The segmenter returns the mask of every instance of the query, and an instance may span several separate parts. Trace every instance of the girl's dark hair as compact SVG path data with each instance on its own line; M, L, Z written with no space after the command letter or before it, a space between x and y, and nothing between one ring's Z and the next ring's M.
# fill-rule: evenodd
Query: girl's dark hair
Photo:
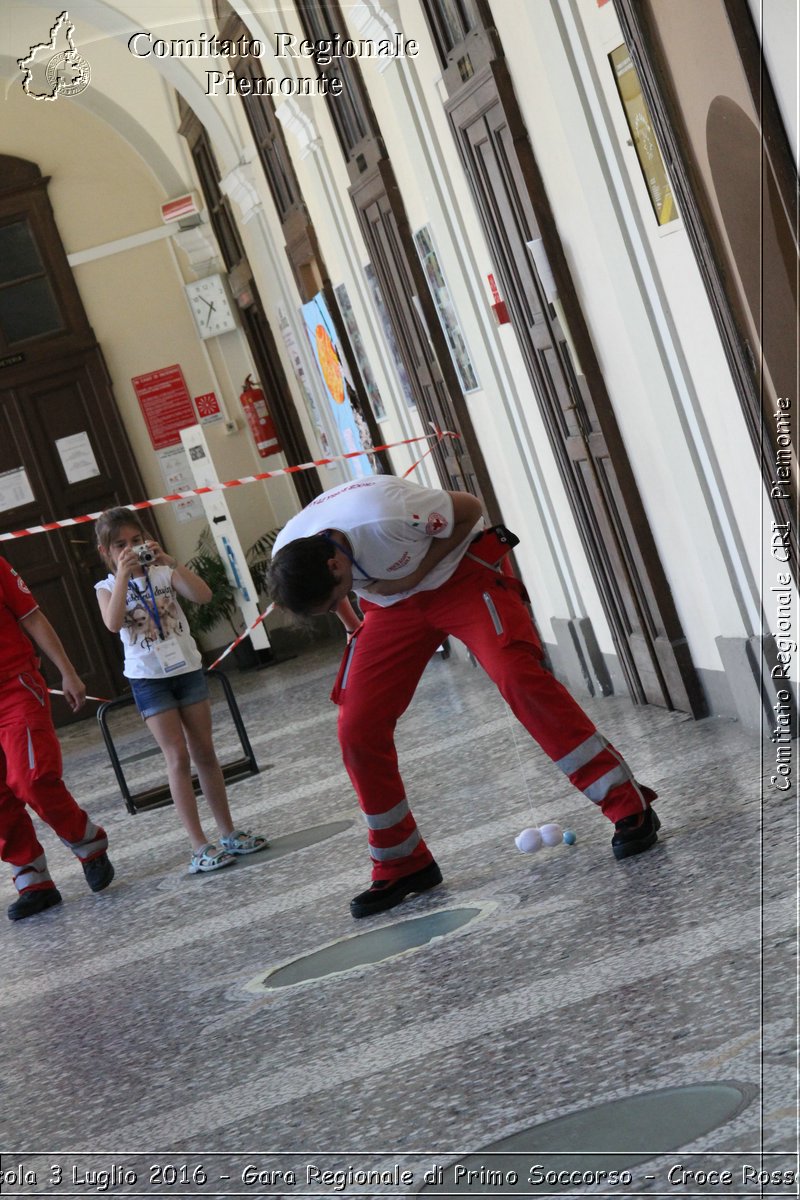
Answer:
M113 541L121 529L127 526L132 526L138 529L145 537L149 536L137 513L133 510L123 507L115 507L104 511L97 520L95 526L95 531L98 547L101 552L108 553Z
M298 616L307 616L310 609L324 604L338 583L328 565L335 552L335 548L323 533L295 540L280 549L273 557L267 573L267 586L270 597L279 606Z

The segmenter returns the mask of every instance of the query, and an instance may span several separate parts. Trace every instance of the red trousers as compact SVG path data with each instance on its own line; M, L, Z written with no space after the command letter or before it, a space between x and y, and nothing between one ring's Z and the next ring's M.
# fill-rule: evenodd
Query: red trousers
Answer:
M48 871L44 852L26 808L30 806L55 832L81 861L88 861L107 849L107 839L103 830L93 824L85 811L79 807L62 780L62 755L52 720L46 682L38 672L33 671L0 684L0 858L12 866L15 884L19 892L55 886Z
M425 867L433 860L409 808L398 766L394 737L396 723L409 704L428 661L448 634L463 641L497 686L518 719L565 775L612 821L643 811L654 794L649 788L645 794L620 754L606 741L569 693L542 664L542 648L522 598L524 592L519 581L465 557L450 580L435 590L420 593L386 608L363 600L364 626L347 648L331 699L339 705L338 731L344 764L356 791L367 825L374 880L395 879Z

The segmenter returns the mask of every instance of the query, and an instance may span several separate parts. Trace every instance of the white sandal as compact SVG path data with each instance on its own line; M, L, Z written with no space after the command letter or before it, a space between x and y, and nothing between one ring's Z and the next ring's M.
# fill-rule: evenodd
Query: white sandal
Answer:
M220 838L221 847L232 855L244 855L253 853L269 848L269 842L265 837L255 834L248 830L234 830L230 834Z
M234 856L227 849L211 844L206 844L197 851L192 857L189 867L189 874L210 872L233 864L235 860Z

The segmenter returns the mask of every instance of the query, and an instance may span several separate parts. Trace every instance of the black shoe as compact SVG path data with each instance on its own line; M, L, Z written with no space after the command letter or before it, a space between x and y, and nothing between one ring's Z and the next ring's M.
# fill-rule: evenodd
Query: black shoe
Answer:
M83 871L88 885L93 892L99 892L108 886L114 878L115 870L105 851L88 861L82 862Z
M399 904L408 894L423 892L440 884L443 878L439 868L435 861L424 868L393 881L384 880L373 882L372 887L351 900L350 909L352 916L357 919L369 916L389 909Z
M61 894L54 886L49 888L32 890L21 893L19 897L7 910L8 918L14 922L37 914L62 902Z
M659 818L651 806L643 812L631 815L616 822L612 845L614 856L618 860L646 851L656 843L658 831L661 825Z

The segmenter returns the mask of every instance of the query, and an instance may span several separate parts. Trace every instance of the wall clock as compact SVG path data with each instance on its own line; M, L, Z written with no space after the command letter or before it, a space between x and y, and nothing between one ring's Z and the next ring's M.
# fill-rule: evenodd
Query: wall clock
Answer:
M223 277L217 273L184 285L200 337L207 339L237 328L237 322L228 297Z

